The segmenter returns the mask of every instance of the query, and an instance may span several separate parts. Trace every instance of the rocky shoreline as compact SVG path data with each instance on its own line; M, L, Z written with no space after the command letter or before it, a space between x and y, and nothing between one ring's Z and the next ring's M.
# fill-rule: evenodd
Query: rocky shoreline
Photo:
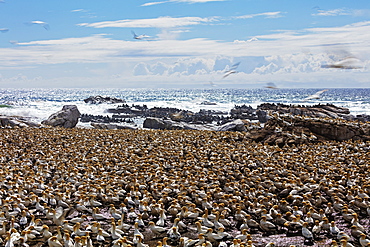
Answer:
M321 104L310 106L263 103L255 109L246 105L237 105L228 112L224 112L209 110L201 110L197 112L174 108L165 108L157 107L149 108L145 105L132 105L124 104L105 110L113 116L81 114L76 106L64 106L62 110L53 114L46 120L42 121L41 125L20 117L10 117L0 116L0 127L43 127L47 126L71 128L75 127L78 122L90 123L92 129L137 129L182 130L229 131L244 132L247 138L252 141L267 143L273 145L282 145L305 144L315 142L332 140L336 141L355 140L370 141L370 115L351 115L349 109L329 104ZM135 125L135 119L142 119L142 126ZM99 97L85 102L91 101L96 102L104 97ZM112 98L105 97L110 103Z

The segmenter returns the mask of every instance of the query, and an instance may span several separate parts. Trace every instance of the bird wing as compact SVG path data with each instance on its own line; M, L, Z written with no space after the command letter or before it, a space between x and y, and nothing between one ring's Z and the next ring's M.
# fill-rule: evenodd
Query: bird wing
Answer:
M58 207L55 209L56 213L55 216L56 214L56 218L58 218L58 219L63 215L64 211L62 207Z
M231 70L235 70L240 64L240 62L236 62L238 63L233 64L231 68L229 69Z
M326 91L329 91L326 89L324 90L322 90L317 92L312 95L309 96L302 100L303 101L307 101L312 99L316 99L320 98L320 95Z
M230 75L234 73L236 73L236 71L234 70L229 70L231 71L227 71L224 75L223 78L225 78Z

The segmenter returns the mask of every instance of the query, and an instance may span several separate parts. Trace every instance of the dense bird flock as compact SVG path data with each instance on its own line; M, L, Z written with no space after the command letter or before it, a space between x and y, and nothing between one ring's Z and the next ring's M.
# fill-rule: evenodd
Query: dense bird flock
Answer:
M58 128L26 128L22 129L1 129L0 140L0 160L2 168L0 172L0 246L19 246L81 247L90 246L138 247L155 246L206 247L295 246L369 246L370 190L370 152L369 143L357 142L324 142L319 144L277 147L247 141L242 132L123 130L62 129Z

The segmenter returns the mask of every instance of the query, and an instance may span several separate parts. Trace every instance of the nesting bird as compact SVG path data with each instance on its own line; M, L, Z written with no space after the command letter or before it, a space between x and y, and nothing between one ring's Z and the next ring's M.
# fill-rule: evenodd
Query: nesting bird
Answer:
M370 186L365 166L369 161L367 143L354 141L278 147L260 143L245 143L244 133L232 132L192 131L97 130L40 128L42 129L2 129L0 156L0 237L7 246L18 244L31 246L40 240L51 246L67 246L96 245L122 247L156 245L159 240L161 247L172 245L191 246L232 246L237 247L257 245L252 239L256 234L267 242L271 240L269 235L278 233L288 241L291 237L288 233L292 231L305 237L298 245L325 240L333 240L349 247L351 238L364 246L368 245L368 215ZM266 246L273 246L277 244L271 243Z

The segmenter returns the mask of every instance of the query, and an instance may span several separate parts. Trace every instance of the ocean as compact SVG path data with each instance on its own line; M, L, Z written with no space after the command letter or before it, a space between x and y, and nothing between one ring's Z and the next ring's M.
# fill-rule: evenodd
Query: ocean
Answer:
M104 104L94 105L85 103L83 100L91 96L95 96L100 95L124 99L128 105L145 105L150 108L155 107L168 107L197 112L202 109L228 112L236 105L249 105L255 108L260 104L265 103L278 103L300 105L304 105L325 104L329 103L338 106L349 108L352 115L356 115L365 114L370 115L370 88L358 88L330 89L322 93L319 99L314 99L304 102L303 101L306 97L324 89L223 89L219 88L203 89L93 89L80 89L72 88L70 89L0 89L0 105L8 105L12 107L0 107L0 115L17 116L27 117L32 121L40 123L54 113L62 109L63 105L76 105L82 114L89 114L96 115L111 116L112 114L105 112L109 108L113 108L121 104ZM212 102L212 105L205 105L201 103L205 101ZM86 123L79 123L79 125L86 125Z

